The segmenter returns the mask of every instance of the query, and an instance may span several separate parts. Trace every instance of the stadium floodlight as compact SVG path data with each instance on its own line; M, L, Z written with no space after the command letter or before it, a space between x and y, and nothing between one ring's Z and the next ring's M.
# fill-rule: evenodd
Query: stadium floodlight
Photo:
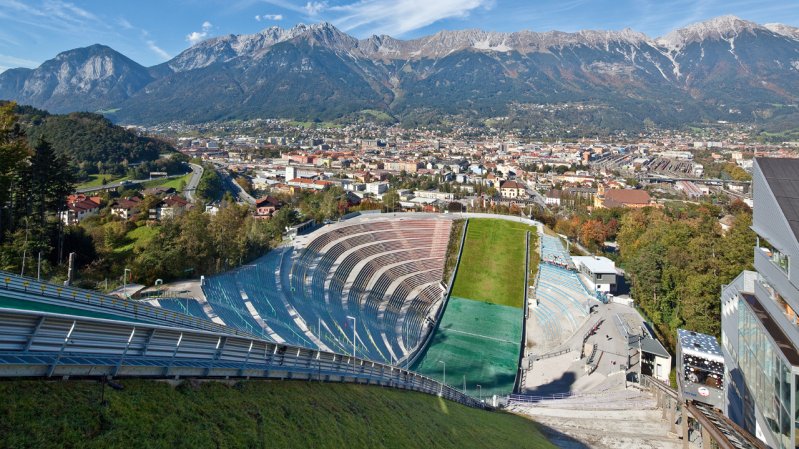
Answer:
M347 315L347 319L352 319L353 321L353 349L352 353L353 361L353 367L354 365L354 360L356 352L356 341L357 333L356 335L357 327L357 318L352 316Z

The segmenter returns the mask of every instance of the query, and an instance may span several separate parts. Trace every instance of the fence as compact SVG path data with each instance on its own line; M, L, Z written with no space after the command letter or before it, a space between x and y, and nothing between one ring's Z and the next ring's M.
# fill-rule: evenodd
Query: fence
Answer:
M5 295L11 297L39 303L70 307L77 307L84 311L98 313L112 313L123 317L163 324L175 325L188 328L204 330L248 337L259 338L254 334L215 323L209 320L186 315L140 302L102 294L97 292L73 287L52 284L34 279L0 271L1 287L5 289Z
M273 343L263 340L198 330L26 310L0 309L0 377L110 377L178 378L182 377L294 379L316 381L365 383L412 390L435 395L472 407L487 408L482 402L427 377L401 368L329 352Z

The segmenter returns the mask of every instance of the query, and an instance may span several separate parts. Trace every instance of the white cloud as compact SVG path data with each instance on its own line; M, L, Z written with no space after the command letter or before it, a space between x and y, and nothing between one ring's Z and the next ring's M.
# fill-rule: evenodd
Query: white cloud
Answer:
M186 40L193 45L198 43L207 38L213 26L209 21L204 21L201 27L201 31L195 31L191 33L186 36Z
M128 30L132 30L136 28L126 19L124 18L119 18L118 21L119 25L124 29Z
M329 19L335 24L346 31L355 30L365 30L371 33L384 33L394 35L400 35L429 25L441 20L451 18L466 18L470 12L478 8L490 9L495 5L495 0L361 0L350 4L330 7L327 11L335 16Z
M283 15L281 14L268 14L264 15L256 15L255 18L256 21L279 21L283 19Z
M328 3L325 1L320 2L318 1L310 1L305 5L304 9L307 14L312 17L317 16L324 10L328 9Z
M0 65L6 69L16 67L20 67L33 68L38 66L40 64L38 62L27 59L17 57L8 55L0 54Z
M155 42L152 40L147 40L146 43L149 49L159 56L161 59L166 60L171 59L171 55L161 48L157 46Z

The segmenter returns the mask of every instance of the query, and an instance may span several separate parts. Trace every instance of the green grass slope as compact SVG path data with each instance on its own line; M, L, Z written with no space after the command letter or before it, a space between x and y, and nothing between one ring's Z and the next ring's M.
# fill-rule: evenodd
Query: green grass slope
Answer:
M432 396L384 388L342 384L252 381L228 385L220 382L211 382L193 386L187 383L175 388L164 382L127 380L122 391L105 388L106 406L100 406L100 383L92 381L22 381L0 382L0 447L29 448L271 448L514 448L555 448L540 433L536 424L518 416L472 409Z
M455 296L515 307L523 307L525 265L525 234L529 229L535 236L536 228L522 223L499 219L481 219L469 219L466 238L452 293Z

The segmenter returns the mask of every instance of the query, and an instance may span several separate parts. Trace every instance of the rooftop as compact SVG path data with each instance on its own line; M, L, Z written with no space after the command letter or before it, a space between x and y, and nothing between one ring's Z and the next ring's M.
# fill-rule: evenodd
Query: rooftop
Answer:
M611 189L605 191L605 205L609 207L627 205L646 205L650 203L651 199L649 194L646 190L628 189Z
M710 335L696 332L684 329L677 329L679 343L682 348L683 353L687 353L699 356L709 356L718 357L723 359L721 349L715 337Z
M615 266L615 262L605 257L597 256L571 256L576 266L582 264L591 272L597 274L607 273L618 274Z
M799 239L799 159L771 158L756 158L755 161L762 173L782 212L789 224L796 238Z

